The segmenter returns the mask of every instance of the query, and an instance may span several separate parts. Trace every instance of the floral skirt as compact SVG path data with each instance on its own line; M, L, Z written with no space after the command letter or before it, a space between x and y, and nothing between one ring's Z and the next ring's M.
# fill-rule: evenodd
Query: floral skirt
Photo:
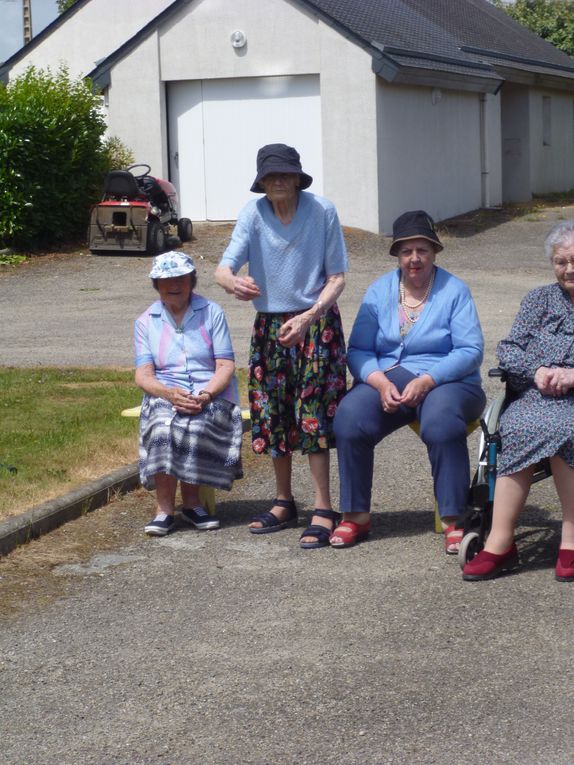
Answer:
M334 447L333 420L339 403L346 391L346 362L345 343L339 310L335 303L325 315L309 327L302 347L287 348L278 341L279 328L296 313L257 313L251 340L248 387L252 428L252 447L254 452L269 454L273 457L289 456L298 449L305 454L318 452Z
M501 416L500 427L502 446L499 456L497 469L498 475L510 475L535 464L542 459L557 456L562 458L570 467L574 469L574 391L559 397L542 395L536 388L532 387L521 393L516 400L512 401Z

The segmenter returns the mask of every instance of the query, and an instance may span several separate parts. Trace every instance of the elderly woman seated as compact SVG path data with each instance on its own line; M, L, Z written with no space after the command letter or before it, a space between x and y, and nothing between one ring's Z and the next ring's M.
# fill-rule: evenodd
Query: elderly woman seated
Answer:
M529 493L535 464L544 458L549 458L553 477L563 512L562 536L555 572L557 581L574 581L574 220L558 223L549 233L545 241L545 251L553 268L556 282L531 290L523 300L508 337L500 343L497 350L500 366L507 371L509 385L518 395L501 415L500 430L502 445L497 465L498 475L495 488L492 527L483 551L464 566L463 578L470 581L490 579L518 564L518 552L513 540L516 523Z
M431 464L435 493L445 535L446 554L457 553L462 533L456 526L457 518L466 509L470 469L466 438L467 424L481 414L485 400L480 381L479 369L483 353L483 339L477 312L468 287L459 279L435 264L436 254L443 249L430 217L423 211L406 212L395 221L390 254L398 259L398 268L382 276L368 288L354 325L349 343L348 363L356 384L339 405L335 420L335 429L340 475L340 508L345 516L329 541L333 547L347 547L368 536L375 447L386 435L418 419L421 438L426 445Z
M150 277L160 297L135 321L136 383L144 392L140 421L140 476L143 487L157 491L157 514L145 528L147 535L163 536L173 530L177 482L181 482L182 519L200 529L218 528L219 520L209 514L200 502L199 487L203 485L229 490L234 479L241 474L240 452L242 433L241 412L239 408L233 351L225 316L219 306L194 292L197 280L193 259L185 253L173 251L155 257Z

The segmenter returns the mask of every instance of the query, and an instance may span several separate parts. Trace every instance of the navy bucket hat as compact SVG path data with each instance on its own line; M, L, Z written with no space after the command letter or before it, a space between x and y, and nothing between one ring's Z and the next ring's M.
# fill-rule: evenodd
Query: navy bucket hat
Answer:
M309 187L313 180L311 176L303 172L300 160L300 156L295 148L282 144L269 144L260 148L257 154L257 174L250 190L256 193L265 193L259 182L267 175L273 173L291 173L300 175L300 188L305 189Z
M394 221L393 226L393 240L390 247L390 254L396 257L399 243L408 239L423 238L432 242L436 253L444 249L434 229L434 220L424 211L418 210L405 212Z

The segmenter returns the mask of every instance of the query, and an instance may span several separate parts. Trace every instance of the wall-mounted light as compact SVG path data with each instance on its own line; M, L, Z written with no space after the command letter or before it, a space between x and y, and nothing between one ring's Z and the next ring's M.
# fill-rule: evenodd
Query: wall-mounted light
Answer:
M232 46L235 48L241 48L245 46L247 42L247 38L244 32L240 30L236 30L232 32L230 39Z
M433 88L431 92L431 101L433 105L435 105L441 101L442 97L442 92L440 88Z

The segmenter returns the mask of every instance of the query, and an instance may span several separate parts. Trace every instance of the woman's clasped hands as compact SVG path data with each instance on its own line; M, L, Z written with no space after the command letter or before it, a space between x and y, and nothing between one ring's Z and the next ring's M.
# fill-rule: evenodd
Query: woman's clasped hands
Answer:
M554 367L546 367L542 366L537 369L534 378L534 382L539 391L544 395L553 396L561 396L566 394L570 388L574 387L574 369L570 368Z
M430 375L426 374L410 381L405 387L401 395L393 383L388 379L381 385L380 392L381 403L384 411L388 413L394 413L402 405L414 408L421 404L428 392L435 387L435 383L433 379Z
M190 393L180 387L168 388L168 399L178 413L189 415L195 415L200 413L209 402L210 398L207 393L201 393L197 395Z

